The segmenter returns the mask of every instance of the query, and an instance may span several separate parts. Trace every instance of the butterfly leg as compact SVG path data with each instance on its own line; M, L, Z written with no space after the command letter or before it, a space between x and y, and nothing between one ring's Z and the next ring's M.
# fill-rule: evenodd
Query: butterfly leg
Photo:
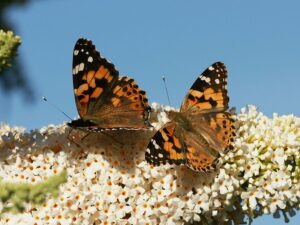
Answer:
M80 151L76 151L73 156L75 158L80 158L83 153L84 153L83 148L84 150L84 146L83 146L78 143L71 137L71 133L73 130L73 128L71 128L67 136L67 139L76 146L79 150ZM84 138L88 135L86 135L80 140L84 140L82 139Z
M100 132L109 138L113 140L113 141L121 146L125 144L115 138L114 137L114 136L106 132Z
M82 141L90 135L92 133L88 133L84 135L81 139L81 141Z
M67 139L74 144L79 148L82 147L77 143L75 142L71 136L71 132L73 131L73 128L71 128L67 136Z

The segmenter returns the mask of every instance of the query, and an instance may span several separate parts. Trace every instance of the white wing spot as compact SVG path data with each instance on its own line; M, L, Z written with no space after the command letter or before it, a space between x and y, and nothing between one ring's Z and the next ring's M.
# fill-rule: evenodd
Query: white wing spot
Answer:
M146 153L150 153L150 149L148 147L146 150Z
M90 52L86 51L86 55L89 55L89 53Z
M79 66L78 70L81 71L85 70L84 69L84 63L80 63Z
M81 49L81 52L84 52L84 49Z
M158 154L159 158L163 158L163 154L161 153Z
M89 56L88 58L88 62L92 63L93 61L93 57Z
M215 81L216 84L219 84L220 82L219 78L218 80L217 78Z
M208 77L206 77L205 81L210 84L211 79Z
M75 70L75 74L78 74L78 71L79 65L76 65Z
M78 50L74 50L74 56L77 56L79 52Z
M151 141L153 144L155 148L155 149L159 149L160 147L159 146L153 138Z
M210 66L208 69L208 70L213 71L214 69L214 67Z

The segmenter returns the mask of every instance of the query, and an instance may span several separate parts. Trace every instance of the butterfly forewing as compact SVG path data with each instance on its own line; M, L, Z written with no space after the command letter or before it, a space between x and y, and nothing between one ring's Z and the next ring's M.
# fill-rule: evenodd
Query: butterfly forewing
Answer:
M175 122L169 122L161 128L156 133L150 141L147 148L145 155L146 160L149 164L157 166L168 163L171 164L181 165L186 163L186 159L185 148L182 137L182 132Z
M190 113L200 113L212 111L224 111L228 109L228 105L229 99L227 95L227 71L225 65L221 62L216 62L209 67L199 76L190 89L185 98L181 107L180 111L183 112L190 111Z
M101 57L98 51L96 51L95 47L90 40L80 38L75 45L73 55L73 80L75 99L77 107L80 117L84 118L87 115L94 114L103 101L110 91L118 77L118 72L115 68L113 64L108 62L106 59Z

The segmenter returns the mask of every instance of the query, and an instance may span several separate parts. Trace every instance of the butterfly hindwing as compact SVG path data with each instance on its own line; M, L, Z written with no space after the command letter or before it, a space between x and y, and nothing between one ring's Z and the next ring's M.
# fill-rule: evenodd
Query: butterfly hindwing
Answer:
M108 98L103 105L96 107L101 110L94 110L94 114L89 115L87 118L95 123L108 128L115 128L117 127L130 129L130 128L134 129L150 127L149 126L148 120L150 112L150 107L144 91L141 90L133 79L128 77L120 77L118 81L112 90Z
M233 148L233 143L235 134L234 131L234 122L229 112L220 112L216 113L208 113L201 116L191 116L190 120L193 131L184 131L185 142L187 147L187 166L195 170L200 171L207 171L211 169L215 168L216 162L218 161L219 153L225 153Z
M228 109L228 105L229 99L227 95L227 71L225 65L221 62L216 62L209 67L199 76L190 89L184 100L180 110L182 112L190 111L190 113L197 113L211 111L223 111Z
M215 163L216 159L219 155L218 151L212 148L211 147L208 143L206 139L201 134L194 131L193 132L189 131L185 131L184 133L184 137L186 148L186 156L187 160L186 165L190 168L196 171L202 171L204 172L209 170L215 168Z

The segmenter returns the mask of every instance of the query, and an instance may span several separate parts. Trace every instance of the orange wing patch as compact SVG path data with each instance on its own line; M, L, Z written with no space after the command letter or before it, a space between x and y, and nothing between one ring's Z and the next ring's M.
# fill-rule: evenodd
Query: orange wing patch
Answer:
M195 147L191 146L187 146L187 166L193 170L205 172L215 168L216 167L214 161L215 163L216 158L207 152L206 149L200 147L199 145L197 149Z
M113 106L116 107L120 107L125 104L128 105L128 109L130 109L142 112L145 110L149 110L150 108L148 101L148 100L145 96L145 92L140 89L134 80L128 77L121 77L119 80L118 84L113 90L114 97L111 100Z
M224 112L222 113L217 113L215 117L216 129L215 127L216 133L216 135L218 140L221 140L222 144L221 147L224 152L225 150L225 152L233 149L233 144L235 136L236 136L235 131L234 120L232 119L232 115L228 112ZM214 122L210 122L211 125Z

